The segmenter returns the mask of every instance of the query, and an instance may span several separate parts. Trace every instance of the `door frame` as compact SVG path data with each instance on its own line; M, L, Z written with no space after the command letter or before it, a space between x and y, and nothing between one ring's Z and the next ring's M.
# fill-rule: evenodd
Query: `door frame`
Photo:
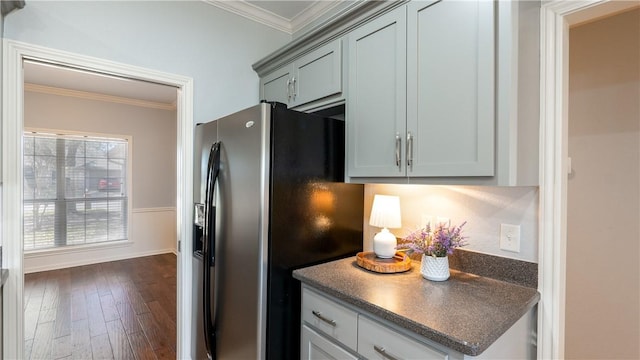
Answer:
M177 201L177 283L177 344L176 353L179 358L189 358L191 338L191 305L192 291L191 284L192 272L190 248L192 233L193 152L193 78L120 63L16 41L3 39L2 136L2 212L1 216L3 256L2 267L9 270L9 276L3 288L3 358L24 358L24 291L22 235L22 202L23 198L22 139L24 124L24 73L22 63L24 59L34 59L57 65L70 66L96 72L173 86L178 89L177 105Z
M543 2L540 15L540 57L541 61L540 76L540 176L539 258L538 289L541 294L541 299L538 305L538 329L537 342L539 359L564 359L566 280L567 207L568 159L568 122L569 30L570 26L627 10L638 5L632 1L598 0L586 0L584 1L557 1Z

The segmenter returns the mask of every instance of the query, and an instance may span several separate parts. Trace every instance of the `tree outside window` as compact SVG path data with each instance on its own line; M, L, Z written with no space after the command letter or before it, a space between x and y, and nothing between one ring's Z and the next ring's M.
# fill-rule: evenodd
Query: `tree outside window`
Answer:
M127 240L128 210L127 178L128 142L124 139L38 133L29 132L24 134L24 202L23 206L24 228L24 251L74 245L78 245L110 241Z

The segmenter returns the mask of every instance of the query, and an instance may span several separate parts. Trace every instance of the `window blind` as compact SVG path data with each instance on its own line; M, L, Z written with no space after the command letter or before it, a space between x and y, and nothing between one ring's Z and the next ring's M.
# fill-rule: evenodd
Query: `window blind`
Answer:
M23 207L24 229L24 251L75 245L124 240L128 237L128 196L127 192L128 144L127 139L96 137L81 135L66 135L28 132L24 134L24 156L23 160L24 180L24 200Z

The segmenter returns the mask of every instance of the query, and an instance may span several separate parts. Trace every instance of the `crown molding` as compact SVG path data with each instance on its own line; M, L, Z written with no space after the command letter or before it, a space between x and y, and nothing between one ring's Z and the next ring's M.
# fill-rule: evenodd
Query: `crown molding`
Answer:
M157 102L128 98L83 91L74 90L41 85L30 83L24 83L24 89L25 91L48 94L92 100L123 104L156 109L165 110L176 110L176 102L169 104Z
M212 0L202 0L206 3L228 11L275 29L292 35L292 24L285 18L251 4L244 1L234 1Z
M283 32L291 35L308 25L318 18L337 6L346 0L316 1L310 6L290 20L286 18L252 4L245 1L239 0L230 1L226 0L202 0L206 3L228 11Z
M323 15L339 5L346 0L334 0L332 1L317 1L312 5L294 17L291 22L292 33L295 33L302 29Z
M252 67L258 74L261 77L301 56L315 48L339 38L355 28L379 16L408 2L410 0L379 1L360 0L349 1L347 5L338 10L333 12L285 45L253 64Z

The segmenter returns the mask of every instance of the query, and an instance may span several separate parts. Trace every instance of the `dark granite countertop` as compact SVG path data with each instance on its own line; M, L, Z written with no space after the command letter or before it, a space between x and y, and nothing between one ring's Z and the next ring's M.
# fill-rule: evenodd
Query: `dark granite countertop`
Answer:
M360 268L353 257L296 270L293 273L294 278L325 293L410 331L467 355L475 356L479 355L504 333L539 301L540 296L536 289L453 270L448 281L434 282L423 279L420 273L420 262L412 262L412 269L405 273L389 274L379 274Z

